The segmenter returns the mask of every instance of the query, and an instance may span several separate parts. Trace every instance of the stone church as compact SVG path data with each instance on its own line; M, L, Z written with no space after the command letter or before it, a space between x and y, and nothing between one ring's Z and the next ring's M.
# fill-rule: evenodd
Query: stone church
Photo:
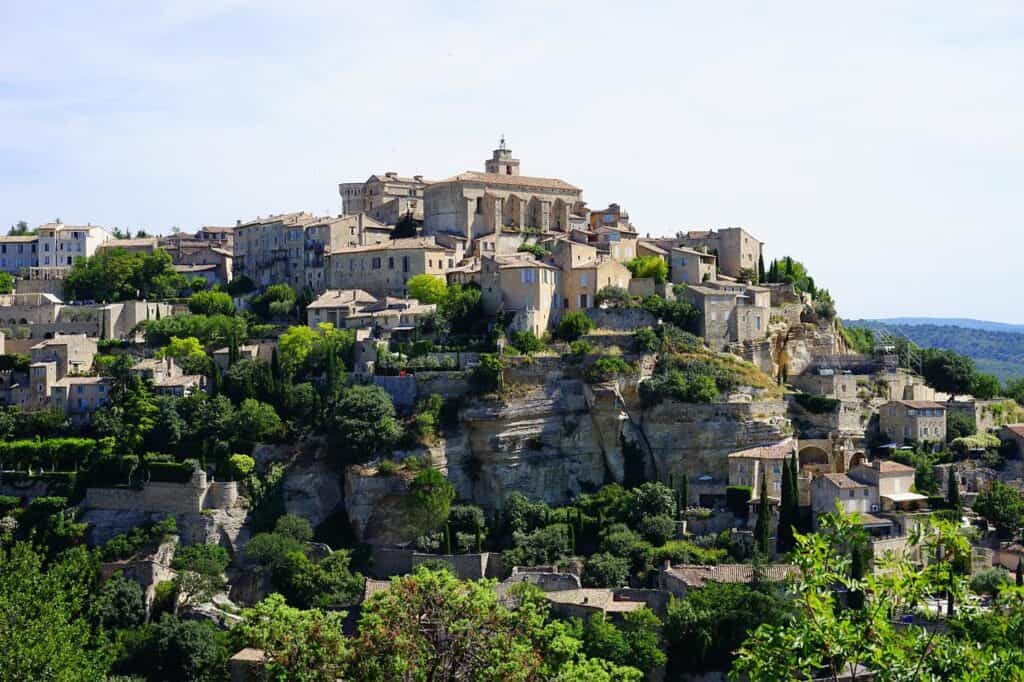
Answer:
M471 239L503 230L533 232L568 231L570 216L583 210L582 190L560 179L520 176L520 160L513 158L502 137L499 147L485 163L485 172L467 171L447 179L431 183L424 189L424 230L426 234L452 234Z

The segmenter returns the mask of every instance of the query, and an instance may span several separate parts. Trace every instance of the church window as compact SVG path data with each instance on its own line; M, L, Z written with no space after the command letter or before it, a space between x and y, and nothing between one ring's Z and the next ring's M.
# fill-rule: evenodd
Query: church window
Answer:
M479 196L476 200L476 205L475 214L479 215L483 214L483 198Z

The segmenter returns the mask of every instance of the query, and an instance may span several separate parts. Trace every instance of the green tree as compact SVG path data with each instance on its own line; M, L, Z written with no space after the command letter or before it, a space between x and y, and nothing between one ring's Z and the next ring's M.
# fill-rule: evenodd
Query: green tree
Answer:
M433 468L426 468L418 473L410 485L405 507L405 521L414 536L424 535L438 529L447 521L451 504L455 497L455 490L441 472Z
M953 440L974 435L977 431L976 423L974 418L967 414L962 412L949 410L947 413L947 443L951 443Z
M989 400L994 398L999 395L1001 391L1001 387L999 379L995 376L990 374L979 374L974 375L971 392L976 398L984 400Z
M948 594L960 604L967 598L966 581L959 568L970 558L970 545L954 524L939 521L922 525L910 535L908 551L881 558L877 571L858 579L852 577L850 547L865 543L865 532L854 516L823 514L819 520L820 533L796 536L796 548L791 556L801 575L790 586L794 607L790 617L781 623L760 625L741 647L731 674L735 680L744 675L756 680L790 680L824 676L836 680L840 674L853 674L858 664L873 668L876 678L884 680L979 679L973 675L983 660L993 660L991 650L940 632L918 627L905 628L898 625L900 615L911 612L928 601ZM838 601L841 591L860 591L863 595L863 609L842 609ZM936 559L923 565L912 564L911 557L917 552ZM1012 675L992 676L992 670L986 670L987 679L1012 679Z
M191 296L188 301L188 308L191 313L199 315L233 315L235 311L234 304L232 298L229 294L218 291L199 291Z
M566 341L574 341L595 328L595 323L586 314L581 311L572 311L565 314L560 321L557 328L557 333L558 337Z
M103 249L92 257L81 257L75 261L64 282L64 296L71 300L119 301L142 298L147 299L171 298L188 287L187 279L175 271L170 255L160 248L150 254L132 253L120 248Z
M630 574L630 560L626 557L615 556L611 554L598 552L592 555L586 560L581 578L584 587L606 587L611 588L620 587L626 584Z
M763 557L769 557L771 552L771 547L770 508L767 490L767 477L762 474L761 478L758 502L758 510L754 533L754 542L755 552Z
M625 308L632 305L633 301L627 290L621 287L611 285L607 285L599 290L595 297L595 304L598 306L605 306L613 308Z
M253 399L245 399L234 414L231 426L231 430L236 442L250 446L257 443L274 441L285 434L285 426L273 406Z
M161 359L171 357L180 366L186 374L205 375L210 371L211 361L197 338L193 337L180 338L172 337L170 343L157 351L156 356Z
M960 490L957 472L954 466L948 470L947 485L947 501L951 507L959 513L961 509L961 503Z
M228 658L233 652L229 649L229 634L220 630L210 621L181 620L169 614L164 614L158 622L151 623L126 640L122 658L115 671L122 674L137 675L148 680L179 680L193 682L212 682L223 680ZM101 677L82 677L68 679L104 679Z
M137 582L128 579L119 574L102 583L93 603L91 616L107 629L122 629L139 627L145 621L146 615L145 597L142 588Z
M3 653L0 668L0 682L21 682L27 680L103 680L110 664L100 635L92 629L87 617L88 607L92 595L97 567L94 561L82 547L72 550L45 567L43 557L27 543L18 542L9 548L0 547L0 649Z
M290 680L301 682L332 682L343 678L351 653L348 640L342 629L344 612L324 612L317 610L302 610L288 606L280 594L272 594L253 608L243 612L243 621L231 632L237 647L251 647L263 650L265 659L264 673L267 679Z
M663 258L656 255L649 256L639 256L625 264L634 278L653 278L656 283L661 284L666 283L668 276L668 262Z
M172 566L179 572L174 580L177 596L177 604L183 606L199 604L209 600L218 592L224 589L226 583L223 574L230 560L226 550L218 545L197 544L180 548L176 553Z
M408 296L426 304L439 304L446 299L448 287L444 279L440 277L428 274L419 274L410 278L406 284Z
M620 626L613 625L603 614L592 615L588 620L583 632L584 651L588 656L603 659L622 665L632 665L643 671L650 671L666 662L666 657L660 646L661 622L654 613L645 607L626 613Z
M1011 537L1024 523L1024 500L1016 490L996 479L989 490L983 492L978 495L973 506L974 511L992 523L1001 537Z
M338 442L350 462L361 462L370 459L377 453L386 451L395 443L400 435L401 430L396 419L394 406L388 393L378 386L370 385L357 385L350 388L344 392L334 408L332 418L332 426Z
M976 369L974 361L967 357L951 351L928 348L921 350L922 373L927 383L938 391L954 394L966 394L971 392L974 387Z
M406 213L398 220L391 234L391 239L413 238L417 236L419 222L413 217L411 213Z
M544 349L544 343L533 332L529 330L514 332L512 336L512 345L523 354L531 355Z
M13 292L15 287L15 282L13 276L6 272L0 272L0 294L8 294Z

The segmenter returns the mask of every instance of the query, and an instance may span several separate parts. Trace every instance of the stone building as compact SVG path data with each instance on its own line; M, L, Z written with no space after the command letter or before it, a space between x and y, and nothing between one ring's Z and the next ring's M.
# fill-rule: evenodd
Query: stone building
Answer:
M155 252L159 245L159 238L155 237L146 237L142 238L134 238L112 239L99 245L96 251L100 252L117 249L123 250L131 254L150 255Z
M550 260L562 270L562 308L567 311L572 311L595 307L597 293L606 286L619 287L628 290L632 274L623 264L606 254L600 252L595 246L562 237L549 239L543 243L551 250Z
M99 246L112 239L113 235L103 227L90 225L80 226L65 225L61 223L48 223L38 227L33 235L0 236L0 270L12 274L25 276L30 268L46 268L61 280L66 272L79 258L94 255Z
M520 175L519 160L513 158L503 139L499 147L485 163L485 172L467 171L444 180L430 183L424 190L424 230L426 234L443 233L457 234L472 239L506 229L542 233L551 230L568 231L571 213L580 208L582 190L559 179Z
M325 270L327 253L338 249L380 243L389 239L392 232L381 222L360 214L339 216L335 218L314 216L303 212L261 218L236 226L234 240L234 276L248 276L259 288L278 283L286 283L298 290L308 286L316 293L328 289L328 275Z
M916 442L946 442L946 409L943 404L931 401L895 400L886 403L879 408L879 431L893 442L900 443L909 441Z
M518 330L531 331L539 337L547 331L551 323L559 317L562 309L561 293L562 273L558 268L540 261L525 253L512 256L491 256L481 258L480 281L484 308L490 314L501 312L516 313L510 328Z
M171 356L164 358L148 358L140 361L130 368L131 375L151 384L154 393L163 395L186 396L202 389L205 379L202 375L187 375Z
M1024 457L1024 424L1007 424L999 429L998 436L1003 443L1020 457Z
M762 254L763 244L739 226L716 230L694 231L684 232L677 235L678 246L693 248L703 248L717 255L719 268L722 273L731 277L739 277L742 270L757 270Z
M339 183L339 192L343 201L343 214L348 215L363 213L378 221L388 225L394 225L404 216L408 214L418 221L423 221L423 194L429 183L420 175L409 177L400 177L396 171L372 175L364 182Z
M686 247L675 247L668 253L669 279L674 284L700 284L717 279L717 259L713 254ZM650 251L650 245L645 248Z
M406 292L406 284L411 277L421 274L428 274L442 277L461 260L462 254L440 246L432 237L389 240L384 243L333 250L326 255L327 269L327 289L362 289L375 296L403 296Z
M307 323L313 329L326 322L338 328L359 329L371 329L382 332L412 331L421 319L436 312L436 305L421 303L413 299L385 296L378 298L363 290L327 290L307 307Z
M99 339L122 339L133 338L138 324L145 320L171 316L174 312L171 304L146 301L128 301L106 304L68 305L52 294L18 294L0 296L0 329L13 338L42 340L60 334L80 334Z
M760 340L766 337L771 312L769 291L761 287L736 283L712 281L697 285L688 285L676 294L690 302L701 312L700 333L710 347L716 350L723 350L731 343L741 343Z
M790 383L795 387L807 393L842 400L858 400L858 379L869 380L866 375L857 376L851 373L829 368L819 368L791 378Z
M781 488L784 466L797 450L797 441L792 438L787 438L773 445L754 447L728 454L729 474L729 484L733 486L746 486L752 488L752 499L756 499L760 494L761 479L765 479L769 498L781 499Z

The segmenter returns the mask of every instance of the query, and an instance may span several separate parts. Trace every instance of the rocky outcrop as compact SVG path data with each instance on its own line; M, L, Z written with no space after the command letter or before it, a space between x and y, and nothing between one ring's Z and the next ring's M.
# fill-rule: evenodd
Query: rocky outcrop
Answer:
M462 498L471 499L489 509L496 508L509 493L516 492L554 504L560 504L583 492L599 488L606 480L605 453L580 381L556 378L543 383L517 387L516 391L501 401L476 402L463 409L459 415L465 439L453 442L446 452L449 476Z
M337 470L326 458L325 454L318 448L288 468L282 483L283 498L286 512L307 519L314 528L325 520L342 506L343 500L342 484Z
M378 475L374 469L360 466L351 466L346 469L344 494L345 508L354 534L361 541L373 544L394 544L411 540L404 531L405 527L404 503L409 485L410 476L399 474L388 476Z

